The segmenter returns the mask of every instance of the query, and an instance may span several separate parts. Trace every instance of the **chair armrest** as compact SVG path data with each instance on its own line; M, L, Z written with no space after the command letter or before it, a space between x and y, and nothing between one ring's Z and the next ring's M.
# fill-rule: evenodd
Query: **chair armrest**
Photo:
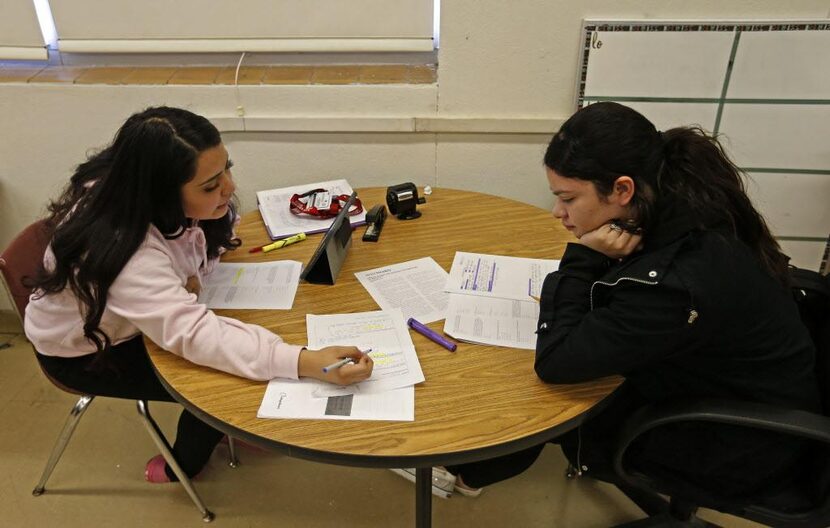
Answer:
M637 487L649 487L641 479L626 471L622 463L625 453L630 445L640 436L650 430L668 424L682 422L714 422L772 431L830 444L830 418L818 414L805 411L786 409L766 404L724 399L703 399L694 401L679 401L646 406L634 413L624 426L618 442L614 460L615 471L622 479Z

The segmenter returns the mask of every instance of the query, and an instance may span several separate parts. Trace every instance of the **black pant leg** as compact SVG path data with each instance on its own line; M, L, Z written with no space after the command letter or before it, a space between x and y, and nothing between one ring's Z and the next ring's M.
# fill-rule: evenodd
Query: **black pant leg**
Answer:
M578 461L582 466L588 466L588 471L591 476L602 480L614 481L613 461L613 451L620 425L641 402L630 394L626 387L621 387L608 407L595 416L590 418L580 427L550 441L560 445L569 461L576 466ZM446 467L450 473L461 476L465 484L474 487L483 487L515 476L527 470L536 460L544 447L544 443L528 449L504 456L478 462Z
M482 487L505 480L520 474L529 468L536 460L544 447L545 443L514 453L478 462L445 467L449 472L455 475L461 475L464 484L476 488Z
M174 455L181 468L189 477L193 477L200 472L209 459L213 451L225 434L202 421L188 411L183 409L178 422L177 435L173 450ZM175 476L168 466L165 471L172 480L176 480Z
M108 353L106 366L93 364L96 358L95 354L69 358L49 356L38 354L38 359L43 369L53 378L64 385L77 391L92 395L128 399L144 399L152 401L175 401L161 384L154 372L141 337L140 336L111 347Z
M574 467L578 467L589 477L616 484L619 480L614 469L613 458L615 454L620 432L624 423L638 409L647 402L627 385L623 384L611 398L609 404L595 415L588 418L580 427L552 440L552 442L560 445L567 459Z
M92 395L125 399L174 402L173 398L162 385L153 369L142 340L140 336L112 347L107 358L107 366L93 366L94 354L72 358L55 357L38 354L39 363L49 375L64 385L75 390ZM221 432L206 424L184 409L179 418L176 440L172 448L174 456L186 474L191 477L196 475L205 465L215 447L223 436ZM175 480L174 474L166 467L167 475Z

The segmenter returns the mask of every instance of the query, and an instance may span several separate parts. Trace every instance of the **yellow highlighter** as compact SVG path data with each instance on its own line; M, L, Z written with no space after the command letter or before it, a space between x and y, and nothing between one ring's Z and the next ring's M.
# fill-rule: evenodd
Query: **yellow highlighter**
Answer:
M305 240L307 237L305 233L299 233L295 235L281 240L279 240L274 242L270 244L266 245L261 248L263 252L269 252L276 249Z

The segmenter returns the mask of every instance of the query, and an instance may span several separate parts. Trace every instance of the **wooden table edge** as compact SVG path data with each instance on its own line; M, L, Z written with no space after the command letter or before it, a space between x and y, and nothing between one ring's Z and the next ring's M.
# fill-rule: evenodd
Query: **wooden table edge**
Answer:
M426 467L432 466L461 464L480 461L517 452L551 440L578 427L588 419L605 408L619 391L619 386L595 404L588 410L551 428L509 442L468 450L433 454L400 456L386 455L370 455L347 453L337 453L324 450L305 448L265 438L238 428L204 411L179 393L162 375L151 359L152 367L163 386L178 403L201 420L229 436L266 449L282 452L289 456L317 462L356 467L377 468ZM144 336L145 344L155 346L148 338Z

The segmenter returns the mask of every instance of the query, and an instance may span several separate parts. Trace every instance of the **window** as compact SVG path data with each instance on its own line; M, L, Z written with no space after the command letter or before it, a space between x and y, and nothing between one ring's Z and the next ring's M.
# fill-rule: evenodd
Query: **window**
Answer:
M434 49L434 0L241 0L237 2L222 0L143 0L139 2L119 0L51 0L51 8L58 34L58 47L63 53L207 53L240 52L430 52ZM31 0L12 0L16 2L27 2Z
M32 0L1 0L0 5L0 59L17 60L47 60L48 56L43 37Z

